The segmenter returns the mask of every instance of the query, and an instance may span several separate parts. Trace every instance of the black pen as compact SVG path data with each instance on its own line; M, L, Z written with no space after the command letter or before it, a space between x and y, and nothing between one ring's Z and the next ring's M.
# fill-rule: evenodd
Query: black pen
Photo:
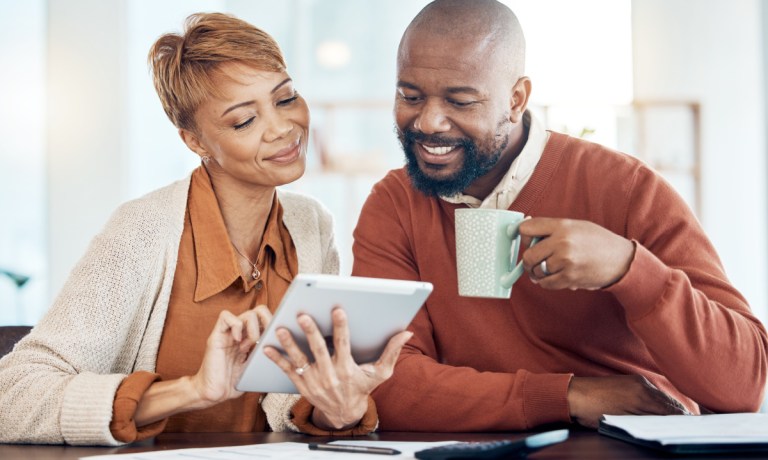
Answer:
M358 453L389 455L398 455L402 453L395 449L380 447L374 447L350 445L338 444L331 444L309 443L308 446L310 450L329 451L339 452Z

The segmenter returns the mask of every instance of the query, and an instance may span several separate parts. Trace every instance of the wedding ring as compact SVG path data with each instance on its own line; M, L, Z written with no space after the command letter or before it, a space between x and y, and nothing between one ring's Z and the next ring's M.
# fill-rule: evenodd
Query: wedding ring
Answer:
M310 363L306 363L305 365L296 368L295 371L297 375L302 376L310 366Z
M546 258L544 261L543 259L539 265L539 266L544 276L545 277L549 276L552 274L548 269L546 261Z

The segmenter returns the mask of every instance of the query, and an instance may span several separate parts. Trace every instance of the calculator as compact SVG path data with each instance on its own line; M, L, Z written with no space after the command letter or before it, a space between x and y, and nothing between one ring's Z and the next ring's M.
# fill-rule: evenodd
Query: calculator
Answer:
M523 456L553 444L565 441L568 437L569 431L564 429L532 435L520 440L506 440L475 442L465 442L435 447L415 452L415 458L423 460L479 459L491 459L505 457Z

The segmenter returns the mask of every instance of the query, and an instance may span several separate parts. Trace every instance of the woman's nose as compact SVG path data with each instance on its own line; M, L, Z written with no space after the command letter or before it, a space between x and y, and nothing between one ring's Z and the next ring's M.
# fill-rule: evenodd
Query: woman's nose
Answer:
M268 117L265 121L267 125L264 134L264 140L267 142L272 142L281 139L291 132L293 125L290 119L274 112L272 115Z

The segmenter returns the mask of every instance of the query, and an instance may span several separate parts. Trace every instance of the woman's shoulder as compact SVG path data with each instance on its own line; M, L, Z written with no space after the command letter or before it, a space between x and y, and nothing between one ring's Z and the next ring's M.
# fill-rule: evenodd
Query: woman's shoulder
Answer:
M128 233L140 232L147 235L172 228L181 231L183 225L189 186L189 177L187 177L155 190L142 196L123 203L115 210L105 227L105 231L109 232Z
M287 213L314 211L321 214L328 214L329 212L325 206L317 199L311 196L298 192L282 189L278 189L278 198L283 209Z

